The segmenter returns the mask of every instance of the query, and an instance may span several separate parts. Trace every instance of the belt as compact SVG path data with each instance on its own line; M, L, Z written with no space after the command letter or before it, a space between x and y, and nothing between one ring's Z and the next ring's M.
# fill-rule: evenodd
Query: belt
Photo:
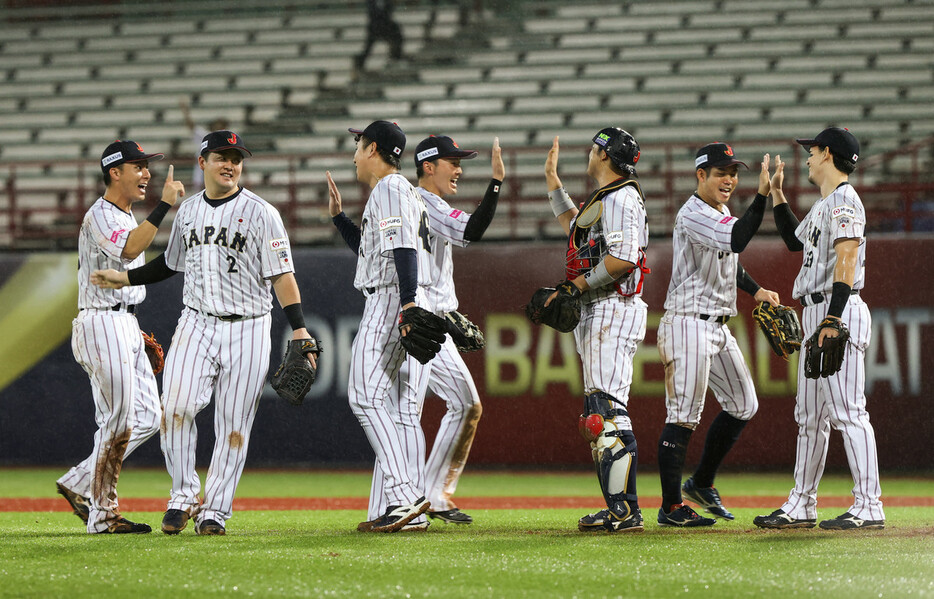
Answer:
M374 294L376 290L376 288L374 287L366 287L366 292L370 295Z
M202 313L208 316L213 317L218 319L222 321L229 322L238 321L246 317L236 314L228 315L218 315L207 313Z
M697 317L702 320L714 322L720 324L724 324L728 322L731 317L726 315L720 316L717 317L705 314L698 314Z
M135 313L136 305L117 304L109 309L116 312L123 311L130 313Z
M824 302L826 299L825 294L818 292L800 297L802 298L798 298L803 307L812 306ZM859 294L859 290L852 289L850 293L851 296Z

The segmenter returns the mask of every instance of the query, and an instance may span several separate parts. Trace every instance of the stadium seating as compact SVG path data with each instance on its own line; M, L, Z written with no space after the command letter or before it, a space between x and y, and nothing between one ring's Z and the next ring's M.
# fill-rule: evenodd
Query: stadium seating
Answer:
M586 193L586 147L595 130L610 124L628 128L644 147L641 169L650 204L662 206L653 217L653 231L667 232L673 210L690 186L690 148L720 138L752 151L793 152L789 139L834 124L851 126L864 145L864 155L880 154L934 135L934 4L909 0L790 0L776 4L744 0L688 0L666 4L538 1L490 2L463 24L455 3L423 1L404 2L396 13L405 33L404 62L390 61L385 44L376 44L363 75L354 81L350 68L367 35L363 0L249 0L220 16L208 2L173 2L150 6L87 2L57 9L38 6L6 7L0 26L0 61L5 71L0 97L0 246L11 246L9 182L15 171L16 206L35 203L33 220L53 222L58 208L81 212L80 198L68 176L49 176L52 160L81 160L93 166L101 148L116 137L129 137L187 161L194 151L179 108L181 98L190 101L193 118L202 123L222 115L261 150L247 168L249 184L297 219L297 243L336 239L327 220L312 216L326 197L322 165L328 164L341 184L353 189L347 208L360 208L349 158L352 140L345 130L380 117L398 121L413 140L430 133L444 133L483 152L465 176L460 195L474 201L483 190L492 138L497 135L507 154L507 166L519 179L510 218L493 234L504 239L555 234L546 211L541 211L542 162L555 134L562 139L562 172L581 174L567 180L574 194ZM865 175L868 182L897 179L913 162L891 161ZM45 190L54 201L37 200L35 189ZM688 180L669 185L672 175ZM279 172L285 163L296 172Z

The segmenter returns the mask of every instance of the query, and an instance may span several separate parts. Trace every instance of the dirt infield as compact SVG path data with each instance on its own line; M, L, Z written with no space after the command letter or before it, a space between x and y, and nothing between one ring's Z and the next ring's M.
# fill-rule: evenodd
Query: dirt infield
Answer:
M591 496L579 497L570 496L566 497L465 497L457 499L457 506L465 510L488 509L559 509L563 508L584 509L601 508L603 504L600 498ZM238 511L332 510L367 510L367 499L360 497L346 497L328 498L300 497L292 498L274 497L270 498L241 498L234 501L234 509ZM66 512L71 510L66 501L59 497L49 498L7 498L0 502L0 512ZM784 503L786 496L733 496L728 501L729 508L747 508L774 509ZM119 501L124 512L160 512L165 510L167 498L127 498ZM886 507L934 507L934 497L914 496L896 496L882 499ZM820 507L832 507L847 508L853 503L850 496L822 496L819 500ZM642 500L646 505L656 505L656 498Z

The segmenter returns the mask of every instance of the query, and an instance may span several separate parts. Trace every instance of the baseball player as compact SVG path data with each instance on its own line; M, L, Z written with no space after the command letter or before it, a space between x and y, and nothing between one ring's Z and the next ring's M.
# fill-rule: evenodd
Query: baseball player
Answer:
M850 330L841 371L828 377L813 379L805 377L805 359L799 360L798 381L795 416L798 427L794 488L781 508L766 516L755 517L754 524L766 528L813 528L816 523L817 488L824 469L831 426L842 434L854 485L854 503L843 515L819 522L820 528L829 530L884 529L885 518L882 504L875 436L866 408L865 385L865 352L870 342L871 322L869 307L858 295L865 282L865 210L857 193L847 178L855 169L860 150L858 140L846 129L832 127L821 131L815 138L795 140L808 149L809 181L819 187L821 196L800 224L788 205L782 189L784 165L777 156L776 171L772 178L773 213L777 227L789 250L803 253L803 262L794 284L793 294L803 305L802 328L805 339L811 336L826 318L843 321ZM820 328L820 343L839 334L831 328Z
M414 400L420 415L426 393L429 389L445 402L447 408L426 463L424 434L418 420L413 418L400 422L404 444L418 468L416 478L423 487L432 509L427 513L429 517L456 524L471 524L472 517L458 509L451 499L465 465L482 411L479 395L468 368L452 339L448 338L438 355L425 366L429 374L422 378L428 388L414 389L408 382L408 372L415 358L407 359L392 390L392 404L407 405ZM492 155L493 176L482 200L473 214L453 209L443 197L457 194L457 183L463 171L460 161L474 158L479 154L472 150L461 150L451 137L430 135L415 147L416 174L419 184L417 190L424 201L429 219L431 258L430 284L425 291L432 310L441 315L456 310L458 305L453 278L452 244L463 247L481 238L494 216L505 171L498 139L494 140ZM384 476L377 463L370 497L369 520L374 519L384 512L387 505L383 488ZM407 525L407 530L425 530L428 520L420 516ZM416 393L415 399L403 398L406 393ZM403 411L400 416L410 415Z
M143 266L123 274L112 270L95 272L91 281L108 288L157 282L184 271L183 310L166 359L161 442L172 484L171 496L161 525L164 534L178 534L193 517L197 535L224 535L226 521L231 516L234 494L245 462L252 424L269 365L272 289L283 308L296 339L308 339L287 234L277 210L257 195L239 185L244 158L251 155L240 135L227 130L209 133L203 140L199 166L204 172L205 190L185 199L174 221L165 254ZM206 479L203 502L199 501L200 482L194 466L197 435L195 416L209 404L213 393L215 401L215 445ZM310 362L316 367L313 353L308 355Z
M717 142L706 145L697 151L695 159L696 190L678 212L673 232L673 258L672 273L665 303L665 312L658 328L658 347L665 369L667 418L659 440L658 459L662 491L662 505L658 514L658 523L663 526L693 527L714 525L715 519L700 516L682 501L682 493L715 516L729 520L735 518L722 504L719 494L713 484L719 466L758 407L753 380L735 339L725 324L736 313L737 288L773 305L779 305L779 294L762 288L745 272L738 258L760 226L770 185L768 169L770 157L765 155L761 164L758 193L743 216L739 218L731 216L727 203L738 185L738 169L746 164L736 159L729 144ZM693 476L681 484L682 470L689 441L701 418L708 385L723 409L710 426L701 460Z
M122 271L145 263L143 251L151 244L164 217L184 191L183 183L174 180L174 168L170 164L160 203L139 226L131 210L132 203L144 200L150 179L149 161L163 159L163 154L146 153L137 142L118 140L107 146L100 159L106 191L86 213L79 233L78 314L73 323L72 349L76 360L89 375L95 407L95 419L98 426L91 455L56 481L58 492L68 500L76 514L85 522L89 533L150 533L150 525L131 522L120 515L116 487L124 458L157 432L161 415L157 386L135 314L137 306L145 299L145 287L134 286L119 290L98 288L90 284L91 271L107 268Z
M428 216L421 196L399 172L400 159L406 143L405 135L397 124L378 119L363 129L348 129L357 138L354 159L358 181L370 187L371 192L364 208L361 227L357 228L346 215L338 212L338 227L348 244L358 255L354 284L366 297L364 311L352 348L348 395L351 408L359 420L376 455L376 462L386 478L383 488L388 504L384 513L357 526L360 532L398 532L430 508L418 481L418 461L406 450L399 420L418 420L418 407L413 400L416 394L407 394L410 403L394 405L390 394L407 356L401 341L402 331L397 327L402 311L415 307L429 308L425 287L430 284ZM408 373L408 384L417 389L422 388L427 371L419 361L412 360ZM328 172L327 176L331 210L342 205L339 190ZM395 411L405 412L408 416L400 417ZM422 460L424 456L424 443L422 439Z
M556 136L544 167L552 210L568 235L566 277L581 294L582 314L574 333L583 368L584 410L580 420L580 433L590 442L597 475L607 508L580 518L578 528L582 531L638 532L644 529L636 488L637 445L627 408L633 372L632 363L638 344L645 337L647 308L641 297L644 278L648 271L645 253L649 237L644 199L636 177L635 166L640 156L639 145L629 132L609 126L595 134L588 159L587 174L596 181L598 188L580 208L576 207L564 189L557 173L559 140Z

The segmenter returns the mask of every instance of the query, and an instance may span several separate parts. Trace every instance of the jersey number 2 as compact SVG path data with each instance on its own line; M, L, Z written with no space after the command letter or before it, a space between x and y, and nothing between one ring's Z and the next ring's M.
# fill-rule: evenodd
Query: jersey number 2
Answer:
M229 255L225 258L228 262L228 273L235 273L239 271L236 266L237 262L235 257Z

